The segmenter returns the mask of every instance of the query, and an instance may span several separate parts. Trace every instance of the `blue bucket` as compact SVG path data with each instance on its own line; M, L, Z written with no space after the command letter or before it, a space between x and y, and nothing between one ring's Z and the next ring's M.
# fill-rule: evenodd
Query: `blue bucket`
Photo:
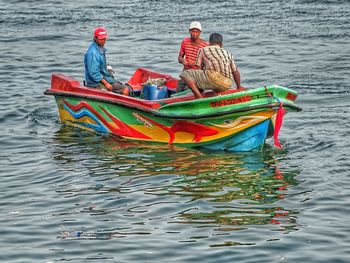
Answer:
M168 88L165 86L159 87L156 85L145 85L143 88L142 92L143 96L143 99L150 100L155 100L167 98L169 97L168 94Z

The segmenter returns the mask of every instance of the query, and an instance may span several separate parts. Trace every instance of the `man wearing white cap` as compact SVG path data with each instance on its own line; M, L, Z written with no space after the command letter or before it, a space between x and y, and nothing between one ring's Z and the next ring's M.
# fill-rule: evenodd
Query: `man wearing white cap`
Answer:
M194 69L199 69L199 68L196 64L197 57L199 49L208 46L208 42L200 38L200 36L202 29L200 22L196 21L195 21L190 24L189 30L190 36L191 37L187 38L186 38L182 41L178 58L178 62L184 65L183 70ZM185 84L180 80L178 85L177 92L182 92L185 88Z
M198 53L197 64L200 69L185 70L180 75L181 78L193 92L196 98L203 98L203 92L206 90L212 90L215 92L220 93L230 88L235 81L237 91L245 90L245 88L241 86L240 73L234 61L233 55L223 48L223 36L218 33L212 33L209 38L209 46L200 49Z

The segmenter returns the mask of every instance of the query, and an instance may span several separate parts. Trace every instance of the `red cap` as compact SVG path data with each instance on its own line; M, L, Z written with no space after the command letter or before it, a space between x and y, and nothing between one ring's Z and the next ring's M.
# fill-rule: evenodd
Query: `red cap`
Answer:
M106 39L107 37L107 33L104 27L97 27L94 31L94 37L97 37L99 39Z

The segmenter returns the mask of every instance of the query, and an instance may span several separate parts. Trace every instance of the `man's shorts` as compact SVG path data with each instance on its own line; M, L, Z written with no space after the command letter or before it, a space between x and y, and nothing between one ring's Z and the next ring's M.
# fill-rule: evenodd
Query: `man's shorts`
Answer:
M178 81L177 90L176 88L176 93L178 93L189 89L189 88L183 79L180 78Z
M118 81L117 81L113 83L111 83L112 87L112 92L121 94L123 90L123 89L128 88L127 86L122 83ZM96 87L95 85L95 88L104 89L106 90L107 88L101 83L99 83L99 85L98 83Z

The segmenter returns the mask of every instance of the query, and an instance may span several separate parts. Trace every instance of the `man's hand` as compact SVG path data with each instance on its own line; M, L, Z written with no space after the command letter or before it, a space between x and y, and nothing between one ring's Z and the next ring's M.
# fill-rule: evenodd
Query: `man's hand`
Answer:
M187 66L193 67L196 66L196 61L187 61Z
M111 84L107 82L108 83L104 84L106 88L110 91L114 90L113 89L113 88Z
M113 87L112 86L109 82L106 81L108 80L102 79L101 82L109 91L112 91Z

